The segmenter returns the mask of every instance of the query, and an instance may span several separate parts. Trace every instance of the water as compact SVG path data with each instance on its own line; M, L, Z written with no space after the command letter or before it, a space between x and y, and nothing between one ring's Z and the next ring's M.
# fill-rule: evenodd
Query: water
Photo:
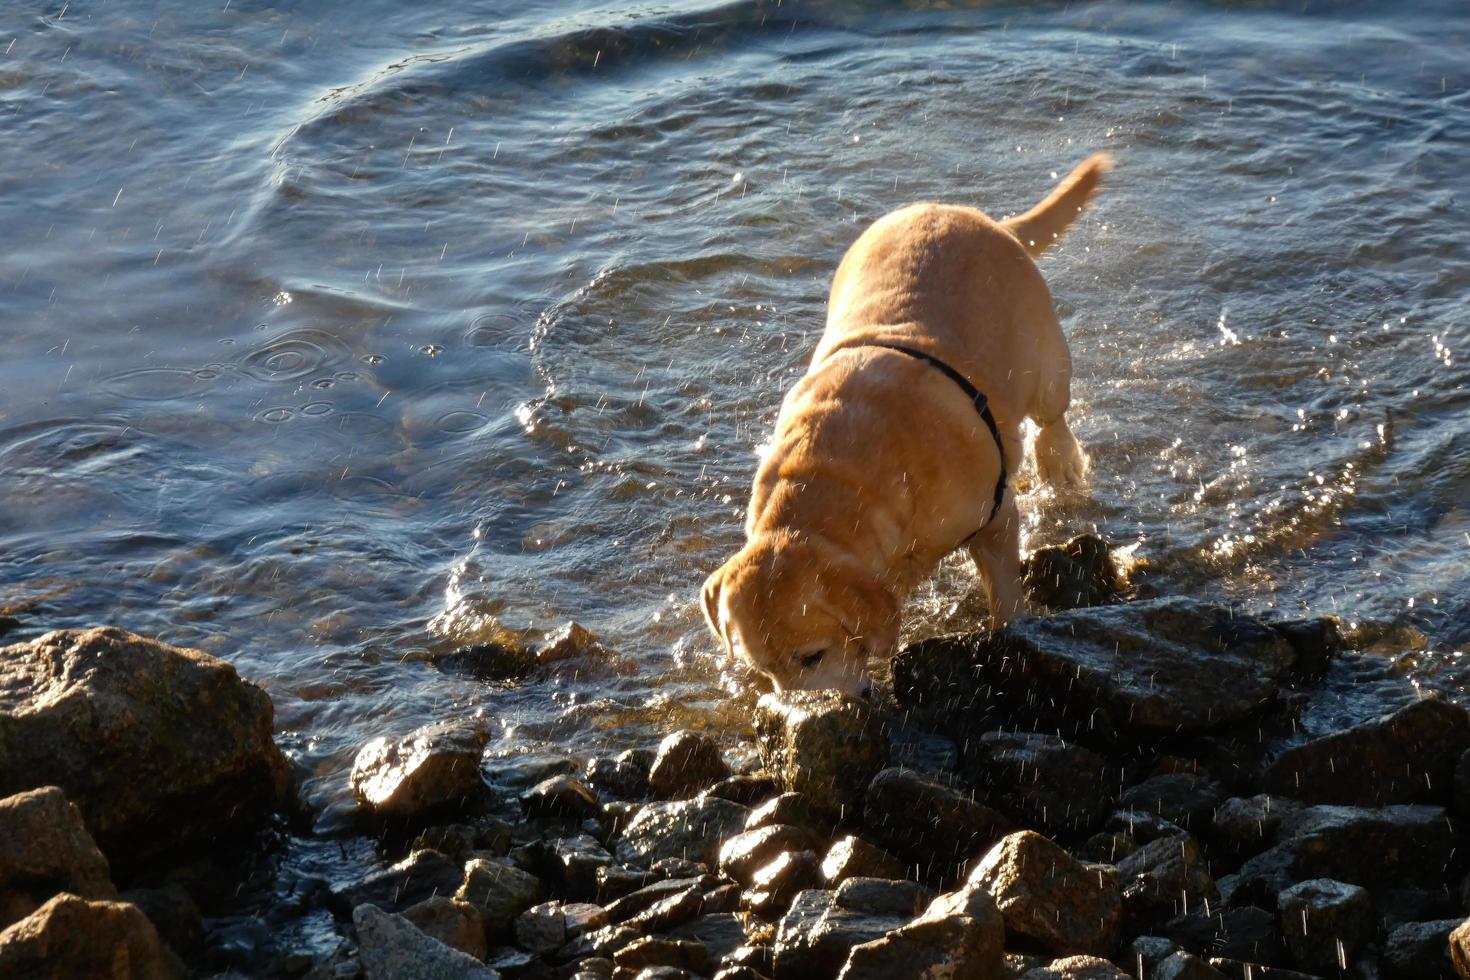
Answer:
M827 282L843 249L873 217L916 198L976 204L998 215L1026 208L1091 150L1113 148L1119 165L1095 207L1044 262L1077 362L1075 429L1094 456L1089 495L1025 497L1029 542L1044 544L1091 526L1152 560L1152 583L1283 615L1330 613L1374 626L1394 674L1453 694L1470 684L1470 370L1470 235L1463 220L1470 197L1470 9L1455 0L1400 4L619 3L351 3L8 0L0 20L0 432L0 603L38 630L108 622L222 655L272 692L281 744L301 767L309 806L327 814L344 799L351 756L367 738L473 710L496 719L500 752L643 743L675 725L739 734L749 706L707 639L695 599L701 577L735 549L757 450L821 329ZM505 630L548 630L575 618L618 653L608 668L501 688L438 672L416 658ZM952 559L910 604L910 635L979 621L969 560ZM1334 722L1382 709L1372 684L1341 686L1321 702Z

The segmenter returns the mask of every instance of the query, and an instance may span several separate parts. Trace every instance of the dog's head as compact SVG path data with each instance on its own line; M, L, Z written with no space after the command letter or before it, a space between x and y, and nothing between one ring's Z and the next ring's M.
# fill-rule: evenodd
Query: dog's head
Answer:
M896 598L882 581L829 541L782 534L752 541L705 580L702 605L710 627L729 652L772 681L777 690L830 688L865 696L871 687L866 665L870 657L890 657L897 643L899 610Z

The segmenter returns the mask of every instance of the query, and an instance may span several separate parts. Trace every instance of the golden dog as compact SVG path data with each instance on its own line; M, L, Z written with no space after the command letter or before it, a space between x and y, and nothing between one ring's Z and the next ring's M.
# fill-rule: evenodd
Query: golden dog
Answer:
M945 556L963 543L977 564L996 629L1028 611L1020 583L1019 516L1009 479L1022 459L1021 419L1028 416L1040 427L1033 446L1038 477L1056 486L1083 481L1089 461L1066 424L1072 362L1046 286L1034 261L1084 208L1112 161L1100 153L1081 164L1042 202L1021 216L998 223L974 208L922 203L887 214L865 231L846 253L833 279L827 324L806 374L785 397L768 452L757 470L746 523L747 544L703 583L703 608L711 628L728 650L782 689L836 689L866 695L868 659L891 657L898 642L900 602Z

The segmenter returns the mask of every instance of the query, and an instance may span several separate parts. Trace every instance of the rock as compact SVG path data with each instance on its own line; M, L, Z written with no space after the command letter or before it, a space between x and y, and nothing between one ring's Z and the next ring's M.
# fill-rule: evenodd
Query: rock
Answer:
M1135 973L1136 976L1151 976L1156 967L1175 953L1181 951L1180 947L1171 940L1160 936L1144 935L1136 937L1124 947L1117 958L1117 962Z
M1005 932L1001 914L985 889L970 884L956 891L937 897L920 916L880 938L854 946L840 975L840 980L891 980L897 976L919 980L949 980L954 977L981 980L998 976L1002 970Z
M672 930L669 934L670 938L690 940L698 943L706 950L711 963L726 961L745 945L747 938L743 923L745 917L732 913L705 914Z
M704 891L702 885L694 885L664 898L626 920L626 925L641 932L658 932L675 928L696 918L702 913Z
M832 822L818 817L806 797L799 793L785 792L768 800L750 812L745 826L745 830L754 830L765 826L783 824L801 827L817 835L825 834L831 830Z
M373 873L353 883L333 890L328 901L339 915L348 916L361 904L371 904L387 911L398 911L438 895L452 895L459 887L463 878L463 870L460 864L435 851L413 851L408 857L385 870Z
M798 827L787 825L772 825L751 831L745 831L726 840L720 849L719 871L745 888L750 888L756 873L782 852L810 850L817 846L817 842L809 832Z
M537 666L545 666L571 659L579 658L600 651L601 647L595 635L589 630L575 622L569 622L550 634L536 651L534 656Z
M1219 899L1218 889L1210 875L1202 853L1194 838L1186 833L1175 837L1159 839L1146 845L1118 864L1125 917L1136 928L1158 924L1195 909L1202 909L1205 902L1216 903Z
M661 965L646 967L631 976L631 980L699 980L691 972L678 967ZM621 971L614 975L615 980L622 980L630 975Z
M350 782L358 801L378 818L390 821L422 821L447 813L471 811L486 804L489 794L480 773L481 758L489 738L489 727L481 720L432 724L421 728L396 741L381 737L366 743L355 757Z
M1126 833L1116 832L1100 832L1087 839L1077 851L1077 857L1089 861L1112 864L1116 864L1139 849L1141 845Z
M908 770L886 769L873 778L867 793L863 813L865 828L905 861L918 865L922 874L958 878L967 863L1013 829L1009 820L994 810L954 790L922 778Z
M1117 602L1127 587L1127 577L1113 560L1109 544L1095 535L1083 533L1065 544L1039 548L1022 561L1022 583L1028 597L1034 603L1057 610L1094 606Z
M168 646L116 628L54 631L31 641L0 648L0 797L54 784L81 810L83 821L117 873L127 873L145 865L161 854L215 841L234 840L258 827L286 799L287 763L272 740L273 710L269 697L256 686L241 680L232 665L200 652Z
M561 774L542 781L520 796L521 807L528 817L557 817L578 820L601 817L602 807L595 795L582 781L570 775Z
M1152 777L1128 789L1120 796L1119 803L1130 810L1154 813L1184 829L1195 829L1209 825L1215 809L1222 799L1219 787L1209 779L1189 773L1172 773Z
M744 967L750 969L758 976L769 977L774 974L774 952L769 945L747 944L739 947L723 957L722 961L727 968L736 967Z
M649 791L649 775L647 767L630 760L609 758L591 759L587 764L585 774L587 782L598 791L614 798L626 800L643 798Z
M536 653L521 642L519 638L507 631L502 637L492 641L461 646L446 654L436 656L431 660L436 668L469 675L479 680L500 681L515 681L524 678L537 667Z
M558 839L551 843L551 849L556 869L556 876L559 880L563 891L571 898L590 898L600 894L599 886L600 875L615 862L612 856L594 837L584 834Z
M707 973L710 961L709 953L702 944L693 941L650 937L645 937L630 944L617 952L613 958L618 967L625 970L641 970L653 966L670 966L697 974Z
M912 908L904 915L881 914L847 908L837 903L833 891L810 890L799 894L779 925L774 946L774 980L834 980L854 947L879 938L908 922L913 916ZM860 879L851 879L842 886L846 887Z
M559 901L532 906L515 918L513 928L516 945L531 952L541 954L551 952L565 945L569 938L566 916Z
M833 895L832 902L840 907L851 911L886 916L896 916L906 920L916 916L933 896L933 891L914 881L870 878L850 878L839 885Z
M735 965L721 968L714 975L713 980L767 980L767 975L749 966Z
M1281 893L1278 900L1281 930L1290 954L1297 965L1308 971L1325 972L1337 970L1341 963L1355 963L1358 952L1376 937L1376 923L1371 897L1364 888L1329 879L1314 879L1297 884Z
M705 863L677 857L667 857L654 862L649 867L650 872L663 878L696 878L709 874L709 868Z
M94 977L109 980L175 980L184 974L162 943L154 927L139 908L124 902L85 899L64 892L52 898L35 911L0 932L0 976L38 980L77 980Z
M1274 622L1270 624L1292 647L1296 655L1295 673L1308 678L1316 678L1325 672L1330 661L1335 658L1343 646L1339 620L1333 616L1319 618Z
M434 896L407 908L402 914L403 918L426 935L449 947L480 960L484 959L488 952L483 918L478 910L470 903L444 896Z
M691 890L700 895L716 887L718 883L714 877L706 875L693 878L669 879L652 883L614 901L606 907L608 921L615 923L625 922L642 912L669 898Z
M1108 956L1117 948L1122 909L1117 870L1110 867L1084 865L1050 840L1031 830L1008 835L986 854L968 877L969 884L991 894L1005 922L1006 934L1059 956L1085 953Z
M1449 936L1449 951L1454 968L1458 976L1463 980L1470 977L1470 919L1467 919L1454 929Z
M726 884L715 888L705 893L701 904L700 915L705 916L716 914L733 912L739 908L740 904L741 891L739 886L735 884Z
M1470 713L1454 702L1432 698L1415 702L1382 719L1321 738L1283 752L1263 773L1260 786L1267 791L1309 803L1372 806L1415 803L1448 804L1451 800L1455 769L1461 755L1470 747Z
M748 808L717 798L702 798L682 801L649 804L641 808L624 828L616 847L617 859L626 864L648 864L666 857L688 858L711 866L716 865L722 840L741 831L748 813Z
M1455 980L1456 974L1450 955L1450 935L1461 923L1461 919L1448 919L1439 921L1406 923L1392 930L1384 945L1381 966L1384 980Z
M563 904L562 908L568 939L574 939L595 929L603 927L610 921L606 909L600 905L589 903L572 902Z
M1301 805L1284 797L1259 794L1251 797L1226 799L1216 808L1212 821L1212 839L1234 856L1242 858L1256 854L1271 844L1282 821L1301 810Z
M1212 957L1207 960L1208 965L1230 980L1323 980L1318 975L1304 973L1280 967L1272 967L1220 957Z
M111 880L109 864L85 828L79 808L68 802L60 789L53 786L13 795L0 801L0 930L32 913L58 892L68 892L81 898L115 900L118 894Z
M1108 782L1109 763L1096 753L1050 734L995 731L982 734L964 753L975 784L984 789L995 806L1022 823L1044 827L1058 832L1083 830L1094 825L1107 810L1116 781Z
M544 893L542 882L535 876L517 868L476 858L465 865L463 882L453 896L472 905L480 911L488 931L494 932L506 930L518 915L541 900Z
M835 887L848 878L863 877L898 879L905 877L905 868L899 860L887 852L855 836L847 835L834 841L822 862L821 870L828 887Z
M662 800L683 797L728 777L731 773L717 745L706 736L683 729L666 736L661 743L649 772L649 784L654 795Z
M590 932L572 941L554 953L552 958L555 962L568 963L577 962L580 967L588 969L588 958L610 958L618 951L641 938L639 932L632 928L619 925L609 925Z
M778 917L786 912L798 892L818 886L822 879L820 859L813 851L786 851L779 854L767 864L756 871L749 887L742 897L742 907L755 915L768 918Z
M960 750L954 739L919 728L911 719L900 716L886 719L889 739L889 765L913 770L942 781L958 770L960 762Z
M1157 814L1141 810L1119 810L1110 815L1104 825L1106 831L1125 834L1129 839L1140 845L1145 845L1160 839L1179 836L1185 832L1184 828Z
M1281 964L1284 960L1285 950L1275 915L1261 908L1247 906L1232 908L1212 908L1207 915L1203 910L1171 920L1159 929L1168 940L1190 952L1203 956L1218 956L1270 966Z
M764 803L780 794L780 790L774 777L765 773L744 773L730 776L704 790L704 795L725 799L742 805L754 807Z
M451 948L421 932L402 916L384 912L372 905L363 905L354 910L353 919L358 938L359 956L365 980L498 980L499 975L471 956Z
M121 895L122 900L138 907L153 925L164 943L182 958L189 961L196 960L204 950L206 934L201 911L186 889L176 883L156 888L129 890Z
M1181 951L1173 954L1161 962L1152 975L1154 980L1225 980L1225 975L1214 969L1204 960L1188 952Z
M1020 976L1019 980L1132 980L1128 975L1106 960L1091 956L1080 955L1056 960L1044 967L1031 970Z
M888 745L881 721L868 702L833 691L795 691L763 695L757 705L755 727L757 746L763 764L784 791L801 793L817 815L837 822L861 813L869 780L888 763Z

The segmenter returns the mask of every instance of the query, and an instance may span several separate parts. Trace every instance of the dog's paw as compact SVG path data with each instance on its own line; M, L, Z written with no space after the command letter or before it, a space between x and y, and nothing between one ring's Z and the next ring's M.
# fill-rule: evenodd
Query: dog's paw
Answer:
M1054 487L1078 487L1085 483L1090 466L1089 458L1069 429L1060 424L1043 428L1037 435L1034 448L1037 473L1041 480Z

